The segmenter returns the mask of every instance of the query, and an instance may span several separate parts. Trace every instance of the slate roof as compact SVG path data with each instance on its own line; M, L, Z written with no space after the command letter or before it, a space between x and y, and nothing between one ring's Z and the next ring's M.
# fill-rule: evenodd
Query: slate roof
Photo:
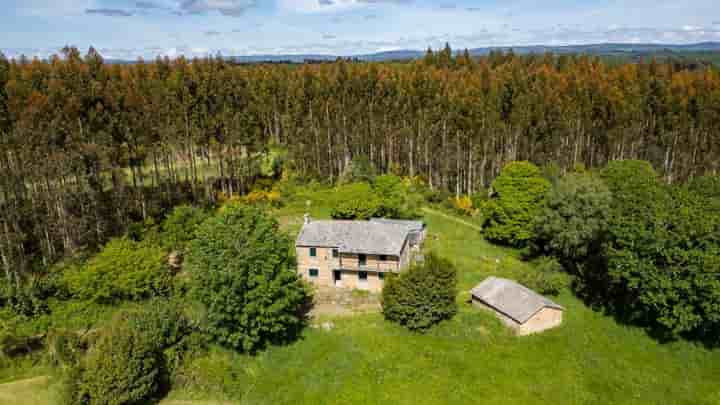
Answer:
M393 224L402 225L408 227L412 231L420 231L424 229L425 225L423 221L413 220L404 220L381 218L373 218L369 221L373 222Z
M389 255L400 255L407 239L412 230L408 224L386 222L382 221L342 221L314 220L304 225L296 241L296 246L336 247L342 253Z
M472 296L478 299L521 324L526 322L539 311L546 307L563 310L563 307L512 280L494 277L489 277L471 290Z

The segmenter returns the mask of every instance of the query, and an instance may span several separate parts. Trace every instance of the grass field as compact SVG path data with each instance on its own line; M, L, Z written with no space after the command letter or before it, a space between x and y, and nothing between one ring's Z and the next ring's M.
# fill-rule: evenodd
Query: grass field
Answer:
M522 271L533 271L529 265L520 261L518 252L493 246L482 239L476 230L427 210L428 246L454 261L460 270L461 310L457 317L424 335L414 334L383 320L380 314L360 315L352 318L331 319L335 326L333 330L308 329L301 340L287 347L274 348L252 358L219 350L202 360L210 370L220 363L227 371L214 370L213 374L233 375L233 381L224 384L225 396L243 404L367 404L384 403L417 404L474 403L551 404L720 404L720 351L710 351L686 342L661 344L647 336L642 330L617 324L612 318L593 311L566 291L557 299L567 310L563 326L540 335L521 338L510 335L493 316L474 309L465 303L471 287L490 274L512 277ZM300 220L295 206L292 214L278 213L288 229L297 230ZM204 398L200 392L173 392L171 399ZM310 210L320 217L324 210L316 206Z
M649 337L643 330L618 324L614 319L592 310L566 291L556 300L566 308L564 325L543 334L521 338L511 335L492 315L475 310L466 303L469 289L489 275L513 277L521 272L533 270L531 265L522 262L517 251L497 247L484 241L477 230L435 211L425 211L428 228L428 246L456 263L460 272L460 314L424 335L411 333L384 320L380 314L357 315L353 317L320 319L335 326L330 330L307 328L300 340L288 346L272 348L254 357L237 354L217 348L193 362L194 383L185 389L172 391L162 405L192 405L230 403L247 404L449 404L469 403L509 404L720 404L720 353L686 342L662 344ZM286 230L296 233L302 221L303 203L279 209L276 214ZM6 386L0 385L0 403L9 398L22 401L27 390L10 385L10 392L20 392L19 396L11 397ZM52 396L42 394L45 382L34 389L33 404L50 403ZM317 203L312 203L310 212L317 217L325 217L329 211Z

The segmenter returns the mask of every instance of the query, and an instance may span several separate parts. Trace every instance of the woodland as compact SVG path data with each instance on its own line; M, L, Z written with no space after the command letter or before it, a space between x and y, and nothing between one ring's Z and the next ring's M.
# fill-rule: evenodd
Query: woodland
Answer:
M541 166L551 163L564 172L577 166L602 167L611 160L638 159L649 161L667 184L717 172L720 164L720 71L710 66L691 69L675 63L646 62L610 65L590 56L517 55L499 52L477 59L450 50L429 51L424 59L407 63L354 63L342 60L327 64L289 65L233 65L219 57L198 60L164 59L125 65L106 64L93 48L84 55L69 46L50 60L0 59L0 264L7 282L14 283L72 254L95 249L136 222L159 219L178 203L213 204L221 193L226 196L248 193L257 178L276 175L279 162L285 159L293 176L333 183L354 158L366 158L379 172L422 177L433 190L446 190L458 196L485 190L507 162L525 159Z

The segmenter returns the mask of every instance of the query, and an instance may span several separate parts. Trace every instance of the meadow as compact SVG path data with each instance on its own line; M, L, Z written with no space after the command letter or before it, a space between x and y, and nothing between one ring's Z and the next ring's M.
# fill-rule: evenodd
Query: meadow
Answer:
M316 323L332 321L334 329L308 328L300 341L285 347L273 348L255 357L244 356L219 349L196 361L196 366L206 374L213 389L203 391L202 387L170 393L171 400L202 399L233 400L243 404L305 404L396 403L400 404L495 403L531 404L720 404L720 353L684 341L662 344L648 336L642 329L619 324L611 317L590 309L566 290L556 300L567 309L564 323L560 328L530 337L515 337L490 314L477 311L467 304L469 289L489 275L513 277L524 271L532 271L531 265L522 262L518 251L494 246L483 240L476 230L427 209L424 218L428 226L428 247L451 259L459 268L460 312L456 317L425 334L415 334L384 320L380 314L359 315L348 318L317 319ZM276 213L288 230L295 232L301 222L298 206L289 206ZM319 219L327 210L314 199L310 212Z

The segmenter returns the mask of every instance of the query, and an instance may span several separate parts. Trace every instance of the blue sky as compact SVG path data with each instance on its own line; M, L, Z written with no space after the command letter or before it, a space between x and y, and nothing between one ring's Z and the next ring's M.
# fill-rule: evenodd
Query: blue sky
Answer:
M715 0L552 0L538 1L516 0L216 0L3 0L4 9L0 17L0 50L10 57L22 54L44 57L69 43L84 51L92 44L107 58L134 59L138 57L153 58L158 55L200 56L219 52L225 55L312 53L348 55L399 49L422 49L441 46L448 41L454 48L540 44L558 45L609 42L691 43L705 41L720 41L720 8Z

